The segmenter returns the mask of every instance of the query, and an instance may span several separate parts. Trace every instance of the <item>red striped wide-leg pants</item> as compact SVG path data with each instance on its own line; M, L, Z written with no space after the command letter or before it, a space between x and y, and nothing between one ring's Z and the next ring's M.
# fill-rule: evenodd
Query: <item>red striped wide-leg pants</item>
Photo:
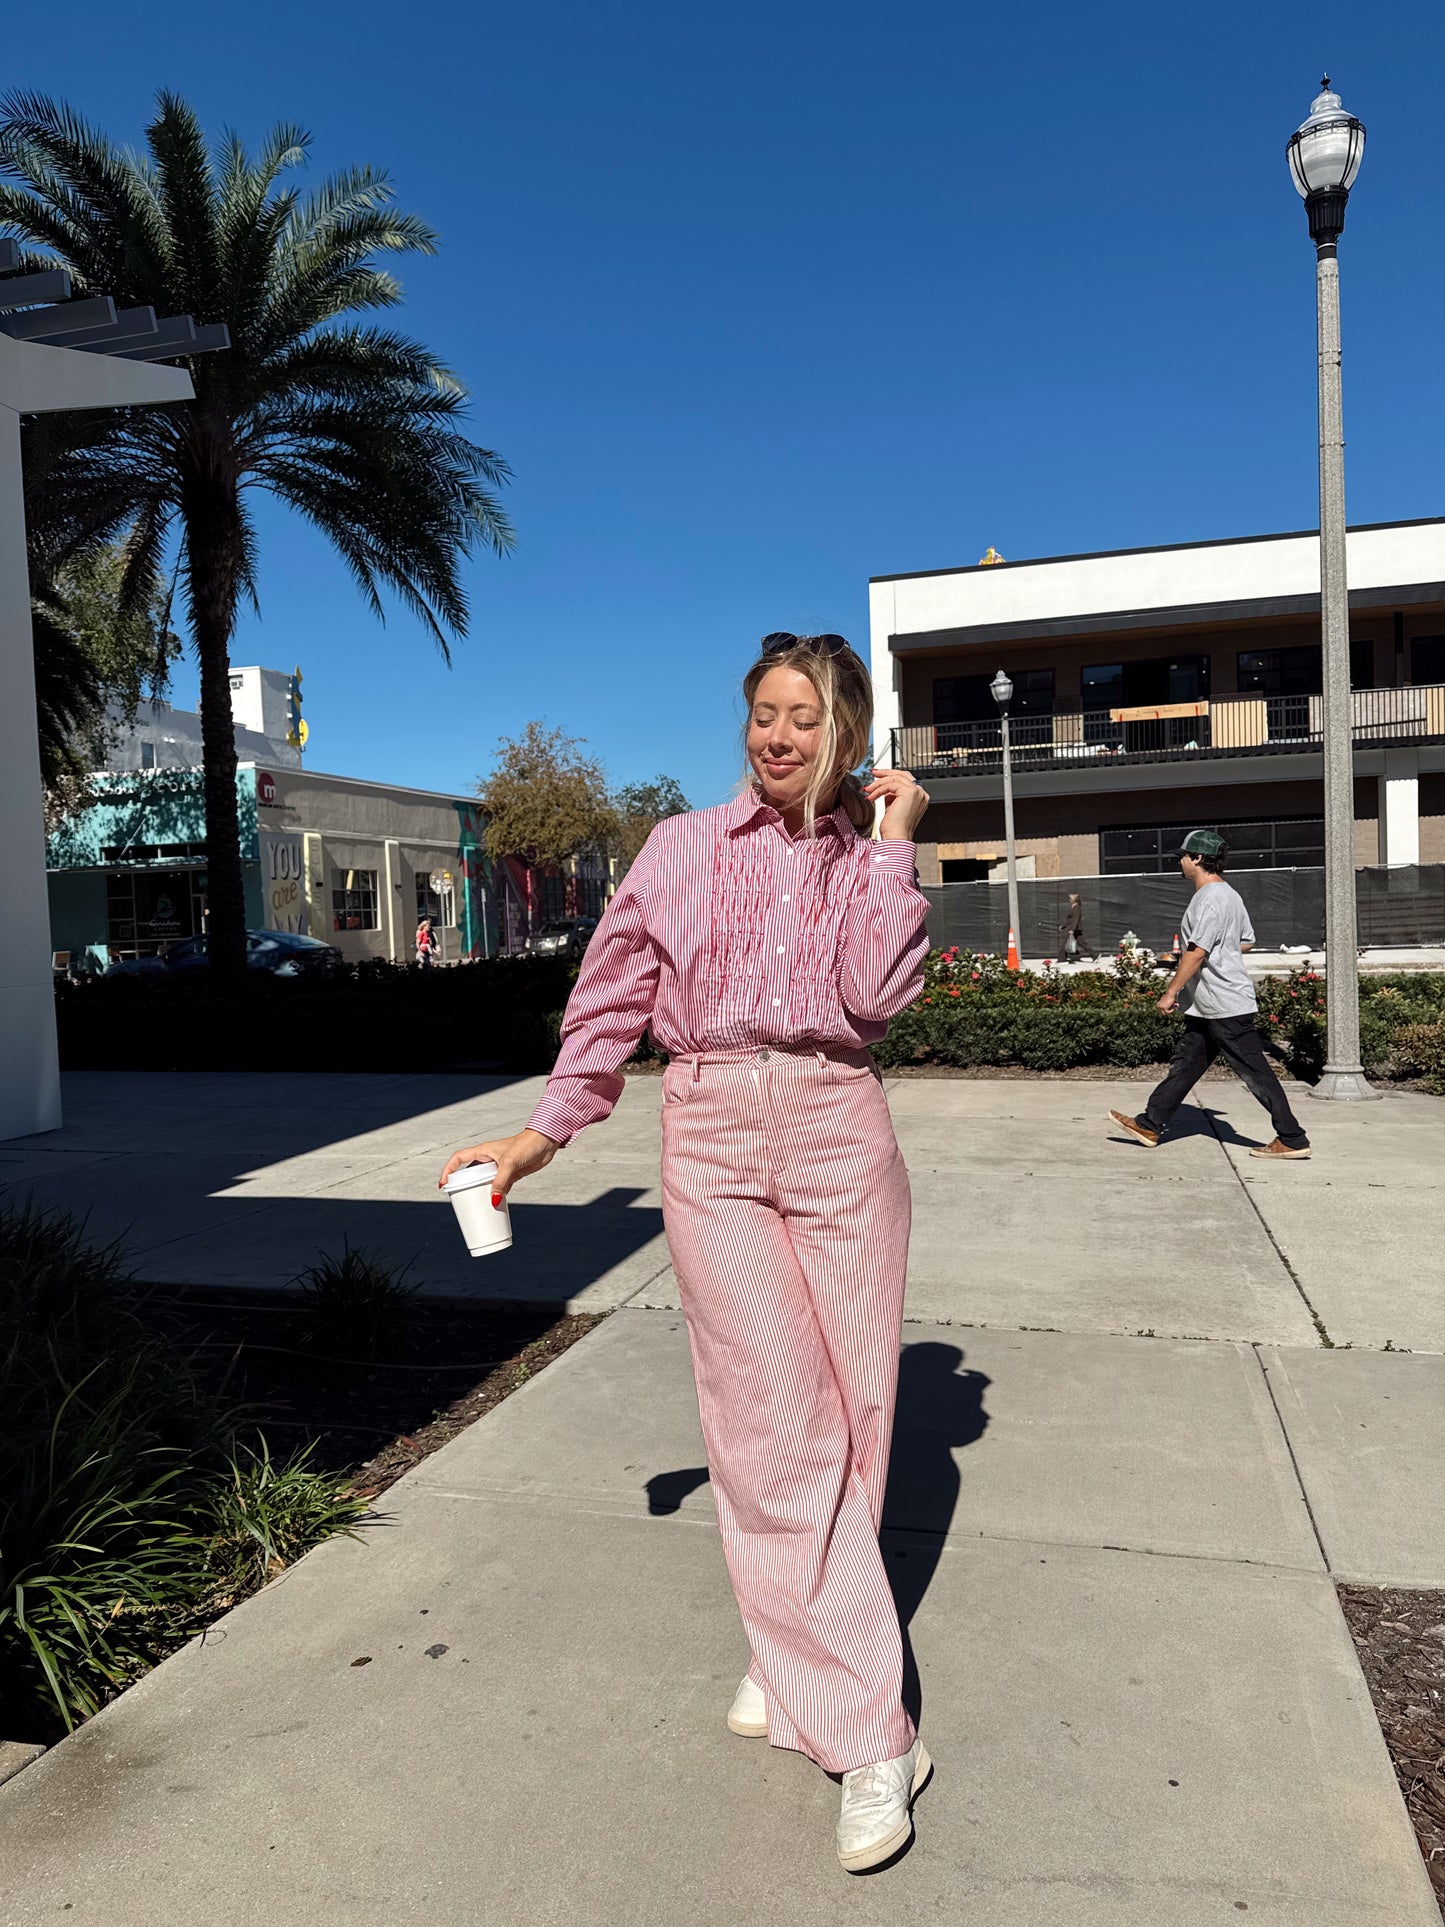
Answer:
M770 1742L802 1751L833 1773L902 1755L915 1735L901 1701L902 1635L877 1540L893 1424L911 1207L908 1180L879 1079L864 1052L742 1049L673 1060L664 1076L662 1181L665 1224L689 1331L701 1420L726 1559L752 1652L751 1676L765 1694Z

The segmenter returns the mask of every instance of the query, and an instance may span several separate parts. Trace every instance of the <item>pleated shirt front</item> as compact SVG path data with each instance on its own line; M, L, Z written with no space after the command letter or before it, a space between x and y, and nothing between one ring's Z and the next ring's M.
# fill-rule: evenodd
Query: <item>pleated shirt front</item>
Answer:
M859 835L841 808L819 821L815 838L789 835L777 812L753 794L729 804L668 818L656 827L606 910L588 946L564 1019L561 1051L530 1126L560 1143L610 1113L624 1085L619 1072L645 1030L672 1057L730 1048L810 1043L865 1047L885 1035L888 1020L918 996L928 944L924 923L928 905L917 885L912 841L872 841Z

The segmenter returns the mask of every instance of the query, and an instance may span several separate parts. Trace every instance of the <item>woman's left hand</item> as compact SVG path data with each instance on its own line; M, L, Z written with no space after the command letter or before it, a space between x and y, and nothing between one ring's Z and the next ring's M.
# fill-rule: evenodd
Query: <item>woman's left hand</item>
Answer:
M911 773L903 769L888 768L874 771L871 780L863 785L863 793L870 801L887 800L878 834L882 840L912 841L917 826L929 806L930 798Z

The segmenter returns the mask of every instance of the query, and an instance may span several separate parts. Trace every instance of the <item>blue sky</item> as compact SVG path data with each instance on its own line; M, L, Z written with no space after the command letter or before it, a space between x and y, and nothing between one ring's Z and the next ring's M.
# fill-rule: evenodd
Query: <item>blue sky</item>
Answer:
M1282 153L1326 66L1370 138L1342 249L1349 515L1357 523L1445 513L1440 323L1445 304L1435 140L1445 21L1439 2L1181 7L802 4L497 5L273 0L167 18L74 0L61 10L24 9L5 33L9 84L58 94L118 138L138 137L157 86L185 92L211 127L236 126L252 144L278 119L312 131L314 175L363 160L391 171L404 204L441 231L441 253L401 265L408 298L398 320L455 368L474 394L473 435L510 461L517 553L469 567L473 622L450 671L404 611L378 626L318 537L279 511L262 513L262 618L239 633L233 659L303 667L314 767L424 786L470 788L501 735L536 717L587 738L619 782L672 772L698 805L723 798L737 771L735 685L758 635L773 628L836 628L864 642L868 575L975 562L991 542L1011 558L1311 527L1316 515L1312 251Z

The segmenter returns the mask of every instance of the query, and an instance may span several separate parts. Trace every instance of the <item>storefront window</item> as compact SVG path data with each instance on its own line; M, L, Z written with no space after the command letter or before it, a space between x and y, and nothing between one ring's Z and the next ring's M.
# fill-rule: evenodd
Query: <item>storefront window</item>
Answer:
M376 870L338 869L332 872L333 930L337 932L374 930L379 928L377 874Z
M134 871L115 873L107 877L107 943L113 957L155 954L172 942L199 933L203 929L204 874L193 871Z

